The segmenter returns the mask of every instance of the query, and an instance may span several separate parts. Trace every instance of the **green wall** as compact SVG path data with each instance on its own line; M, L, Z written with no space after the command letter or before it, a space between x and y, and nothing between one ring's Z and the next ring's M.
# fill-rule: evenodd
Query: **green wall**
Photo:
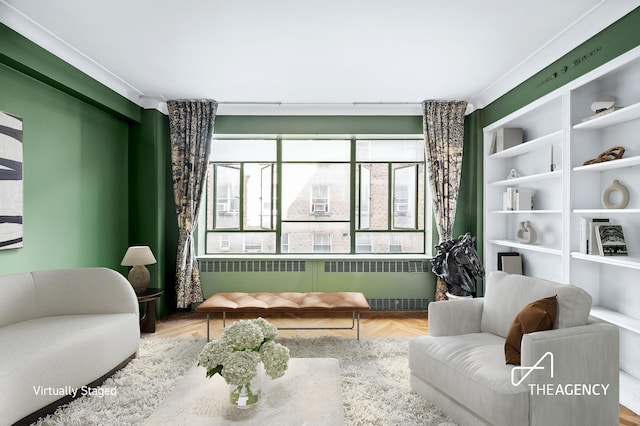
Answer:
M363 292L367 298L392 299L411 299L416 298L434 300L435 282L432 272L367 272L372 268L350 266L349 272L338 272L343 270L342 265L331 272L325 270L325 260L315 260L297 260L296 262L305 264L304 270L287 271L273 267L267 271L255 272L225 272L223 268L215 272L203 272L202 277L204 298L208 297L217 292L254 292L271 291L294 292L331 292L348 291ZM399 259L390 261L347 260L350 265L367 263L382 268L381 263L395 263L393 271L403 262ZM225 265L229 271L240 262L244 262L246 258L234 258L227 260L217 260ZM336 260L327 260L331 263L344 263Z
M172 197L167 197L167 185L170 185L169 130L168 121L164 115L156 110L142 110L140 123L132 123L129 141L129 163L128 167L129 177L129 229L128 240L130 245L148 245L158 260L157 264L147 266L151 275L150 287L171 288L167 281L172 275L164 268L168 264L175 264L175 248L173 252L166 250L169 243L167 236L168 229L177 227L176 222L167 222L167 208L175 210ZM170 294L164 294L157 303L159 317L163 316L170 310Z
M0 251L0 271L10 273L55 268L102 266L117 268L127 246L128 230L128 173L127 168L128 124L124 121L5 65L0 64L0 109L23 118L24 200L24 248Z
M8 28L0 23L0 109L22 117L24 129L24 249L0 250L0 273L12 273L55 268L102 266L115 269L126 275L129 269L119 265L127 246L135 244L149 244L158 258L158 265L151 265L152 286L165 288L165 245L164 234L167 228L164 209L166 154L168 135L168 122L164 115L156 111L146 111ZM167 312L166 303L162 299L160 314Z
M419 134L423 133L421 116L217 116L215 124L215 133L222 134Z

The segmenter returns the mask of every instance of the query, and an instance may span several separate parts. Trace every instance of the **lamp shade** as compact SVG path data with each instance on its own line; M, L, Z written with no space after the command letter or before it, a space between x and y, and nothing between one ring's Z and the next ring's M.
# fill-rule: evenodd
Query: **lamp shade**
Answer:
M151 250L148 246L130 246L122 259L121 265L126 266L146 265L153 264L157 262Z

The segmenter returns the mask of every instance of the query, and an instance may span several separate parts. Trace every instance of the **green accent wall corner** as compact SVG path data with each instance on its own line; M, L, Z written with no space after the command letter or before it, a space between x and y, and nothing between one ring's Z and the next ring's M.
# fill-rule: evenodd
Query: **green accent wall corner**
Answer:
M167 164L169 132L168 121L165 115L156 110L142 110L140 122L131 125L129 144L129 245L149 245L157 260L157 264L147 266L150 271L151 277L150 287L165 289L165 293L159 300L157 304L157 313L160 318L170 311L169 300L171 296L167 292L165 263L168 263L166 214L168 202L173 204L173 198L168 199L166 189L167 174L171 174Z
M117 117L126 120L139 121L140 108L135 104L76 68L42 48L6 26L0 23L0 62L26 75L47 85Z
M127 245L128 231L128 197L127 144L129 128L128 123L0 63L0 86L2 90L0 109L23 118L24 198L24 248L0 251L0 270L4 273L16 273L42 269L102 266L117 269Z

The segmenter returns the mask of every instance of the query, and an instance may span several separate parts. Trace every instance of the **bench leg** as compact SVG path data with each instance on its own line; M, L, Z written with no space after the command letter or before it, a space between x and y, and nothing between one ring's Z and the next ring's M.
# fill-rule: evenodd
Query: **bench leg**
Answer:
M281 327L277 330L348 330L352 330L356 327L357 340L360 340L360 311L352 311L352 323L351 327L322 327L318 328L314 327ZM207 313L207 342L210 341L210 313ZM226 312L222 312L223 330L226 328Z
M210 340L210 315L211 314L207 313L207 342L211 341Z
M210 313L207 313L207 342L211 341L210 340ZM222 314L223 326L223 330L226 326L226 312L223 312Z

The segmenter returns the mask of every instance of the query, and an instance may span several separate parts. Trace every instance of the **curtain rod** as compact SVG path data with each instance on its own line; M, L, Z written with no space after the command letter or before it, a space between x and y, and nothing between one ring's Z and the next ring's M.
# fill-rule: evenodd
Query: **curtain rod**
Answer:
M422 105L422 102L391 102L383 101L341 102L293 102L271 101L215 101L219 104L234 105L276 105L280 106L285 105L351 105ZM165 96L158 94L150 94L148 95L140 95L140 99L145 99L154 100L166 103L167 99Z
M382 101L376 102L337 102L292 102L270 101L217 101L218 104L250 105L421 105L423 102L386 102Z

